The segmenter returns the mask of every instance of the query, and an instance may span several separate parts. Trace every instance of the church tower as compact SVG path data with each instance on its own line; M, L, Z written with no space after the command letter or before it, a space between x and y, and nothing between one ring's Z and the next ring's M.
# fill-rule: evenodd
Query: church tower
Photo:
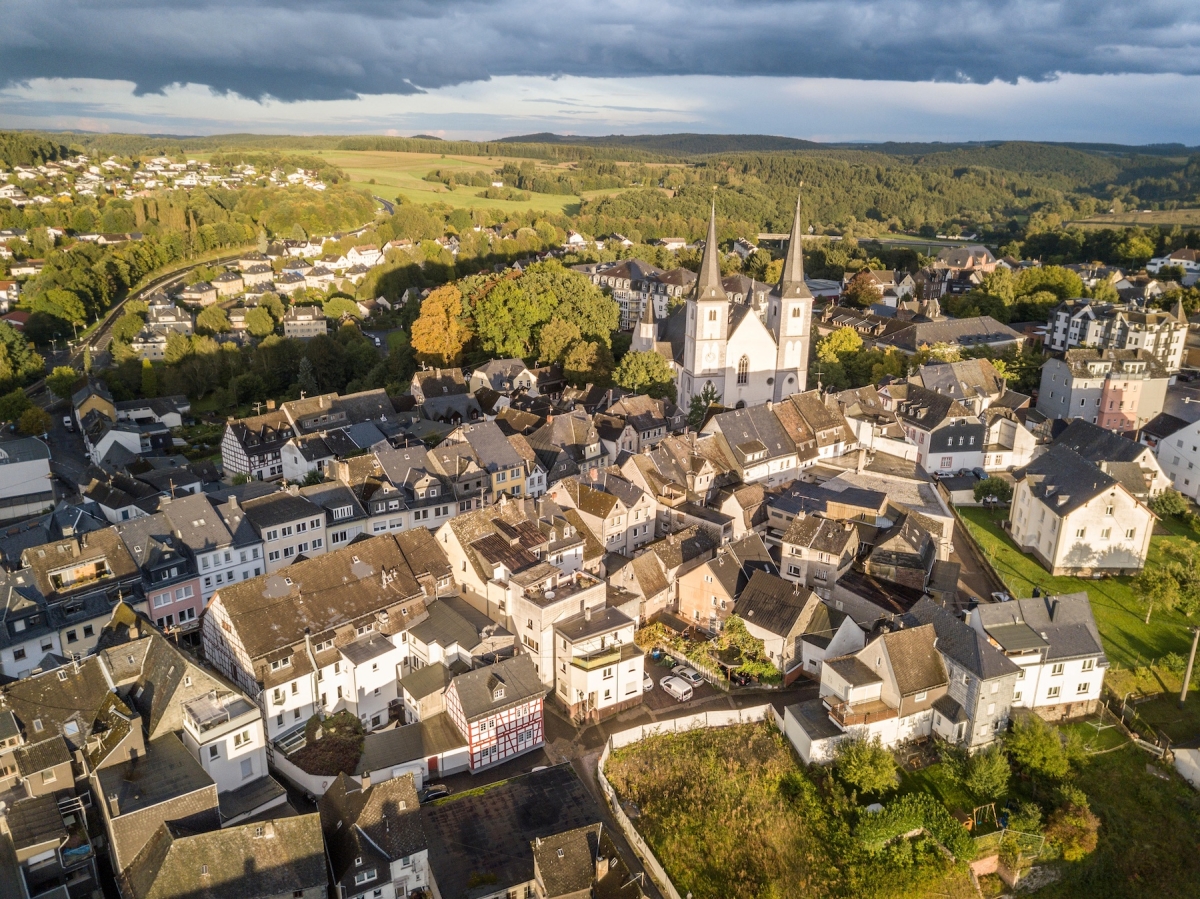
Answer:
M645 300L642 317L641 315L632 337L630 350L634 351L649 352L654 350L657 340L657 326L654 309L654 299L652 295Z
M795 213L780 281L770 303L768 321L777 345L776 374L774 388L774 400L778 402L791 394L805 391L810 347L813 297L804 277L800 212L800 198L798 195Z
M702 393L706 384L711 382L717 393L718 401L723 401L725 389L726 351L729 333L730 303L721 279L715 223L715 206L714 202L702 260L694 292L685 305L685 339L679 386L679 402L685 409L692 396Z

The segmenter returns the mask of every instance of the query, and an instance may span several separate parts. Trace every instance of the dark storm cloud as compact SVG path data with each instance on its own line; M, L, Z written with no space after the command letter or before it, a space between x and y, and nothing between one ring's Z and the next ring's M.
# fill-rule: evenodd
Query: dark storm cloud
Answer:
M416 2L377 0L170 2L135 0L84 5L70 0L0 0L0 83L43 77L119 79L134 82L139 92L154 92L175 83L194 83L248 97L329 100L366 94L409 93L502 75L624 77L680 74L810 76L873 80L990 82L1050 78L1056 73L1199 73L1200 4L1149 0L988 0L818 0L718 2L711 0L563 0L547 3L518 0Z

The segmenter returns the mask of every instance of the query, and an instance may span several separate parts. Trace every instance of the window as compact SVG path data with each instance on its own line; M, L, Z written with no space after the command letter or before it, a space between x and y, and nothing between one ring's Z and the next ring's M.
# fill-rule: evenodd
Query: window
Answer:
M715 309L713 310L708 310L708 321L713 322L717 321L717 313Z
M1134 539L1136 535L1136 529L1134 528L1126 530L1125 535L1127 539Z
M1111 535L1111 528L1104 528L1101 532L1101 538L1105 540L1110 539Z
M1077 685L1077 694L1081 694L1080 695L1088 693L1090 688L1090 682L1082 682Z
M1081 670L1085 672L1091 671L1094 669L1095 659L1087 659L1082 662Z
M953 457L941 457L940 468L947 469L951 468L953 464Z
M92 637L94 633L94 629L92 625L85 625L83 629L83 634L84 638L88 638ZM191 589L189 586L189 596Z
M280 552L277 550L271 551L268 555L268 561L278 561L280 557Z
M737 370L737 384L742 385L748 384L748 377L749 361L747 356L743 355L739 360Z
M219 746L215 745L209 747L208 755L210 760L214 760L220 758L220 750Z
M373 868L366 871L360 872L355 875L355 884L359 885L371 882L376 878L376 872ZM355 860L361 863L360 858Z
M919 702L924 701L927 696L927 691L922 691L917 693L914 697L914 701Z
M290 656L284 658L278 659L271 662L270 667L272 671L277 671L283 668L291 666Z
M249 730L245 730L234 735L234 747L239 748L244 745L248 745L251 741L251 738Z
M1114 507L1111 505L1107 505L1105 511L1105 516L1112 516L1114 513Z
M70 630L66 632L67 642L72 643L77 642L78 638L76 630Z
M1075 538L1084 538L1086 534L1086 528L1077 528L1075 534Z
M1015 703L1020 701L1022 697L1021 691L1014 691L1013 696L1013 702Z
M240 764L241 776L243 780L253 777L253 758L247 758L242 760Z
M1063 674L1064 668L1064 663L1056 663L1052 666L1051 673L1054 676L1058 676Z

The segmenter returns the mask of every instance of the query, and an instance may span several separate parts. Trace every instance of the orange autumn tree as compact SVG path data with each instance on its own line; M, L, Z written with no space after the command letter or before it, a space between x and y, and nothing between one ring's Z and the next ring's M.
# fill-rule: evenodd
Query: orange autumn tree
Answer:
M411 329L411 342L418 361L440 367L461 365L462 351L472 335L463 318L463 297L458 287L451 283L432 291L422 304L420 314Z

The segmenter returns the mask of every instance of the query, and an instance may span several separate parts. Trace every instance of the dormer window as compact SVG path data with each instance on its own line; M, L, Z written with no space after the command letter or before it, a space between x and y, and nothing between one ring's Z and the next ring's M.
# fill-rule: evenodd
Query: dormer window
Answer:
M276 660L271 662L271 671L277 671L291 666L291 656Z
M493 701L498 701L503 699L505 695L505 689L503 685L499 685L494 688L493 693Z

